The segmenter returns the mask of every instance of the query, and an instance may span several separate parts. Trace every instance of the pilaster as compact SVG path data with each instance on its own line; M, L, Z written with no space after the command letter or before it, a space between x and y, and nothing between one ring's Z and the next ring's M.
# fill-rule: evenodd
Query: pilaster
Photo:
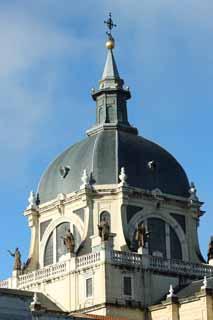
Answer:
M30 245L29 256L26 267L29 272L38 268L39 260L39 240L38 242L39 236L39 218L40 216L38 207L28 207L24 213L24 214L28 219L28 224L31 230L31 240Z

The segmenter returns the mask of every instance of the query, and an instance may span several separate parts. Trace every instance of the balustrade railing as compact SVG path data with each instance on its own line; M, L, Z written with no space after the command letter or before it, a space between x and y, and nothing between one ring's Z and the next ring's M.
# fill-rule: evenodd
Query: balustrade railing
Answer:
M111 253L111 258L113 263L117 264L121 264L134 265L141 266L142 264L142 256L136 253L123 252L114 250L112 250Z
M195 263L186 262L181 260L168 260L160 258L154 257L150 257L150 269L159 269L159 271L165 271L180 274L185 274L189 275L200 276L202 277L206 275L208 277L213 275L213 267L207 264Z
M19 286L23 286L31 283L41 281L45 279L46 280L48 280L57 276L63 275L66 271L66 262L62 262L57 264L48 266L43 268L39 270L33 271L33 272L22 275L19 276Z
M6 280L0 281L0 288L9 288L9 280L8 279Z
M79 257L77 258L76 265L77 268L92 264L97 263L95 262L100 261L100 252L96 252L94 253L93 253Z
M184 274L196 276L200 277L207 276L213 276L213 267L209 265L205 264L193 263L187 262L180 260L170 260L158 257L151 256L147 255L140 255L136 253L130 253L118 251L111 251L111 257L112 263L116 264L136 266L136 267L140 266L141 268L146 269L153 270L161 272L169 272L179 274Z
M186 262L179 260L168 260L163 258L146 255L141 255L136 253L116 251L117 250L112 250L105 254L101 255L101 251L78 257L74 257L70 260L57 263L29 273L18 276L18 288L24 288L32 284L39 283L59 277L63 276L69 272L73 272L77 269L91 266L105 260L109 263L117 265L122 265L140 268L146 270L152 270L161 273L169 273L201 277L207 276L208 277L213 276L213 266L205 264L193 263ZM11 287L11 278L0 282L0 288L7 288Z
M52 279L56 277L62 276L68 272L71 271L70 266L70 260L68 260L57 264L48 266L30 273L27 273L19 276L19 280L18 282L20 287L26 286L35 282L40 282ZM80 257L74 258L76 263L76 268L84 267L85 266L92 265L98 261L100 260L100 252L95 252L97 253L93 253L86 255Z

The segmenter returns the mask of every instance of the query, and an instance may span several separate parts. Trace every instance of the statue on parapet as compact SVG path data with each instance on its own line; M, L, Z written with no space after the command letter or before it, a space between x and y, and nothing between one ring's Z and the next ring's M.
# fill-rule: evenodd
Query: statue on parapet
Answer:
M109 240L110 230L110 226L107 220L105 219L103 219L98 226L99 235L102 241L106 241Z
M64 246L65 244L68 253L72 254L74 253L75 245L75 240L73 235L70 230L69 228L66 232L66 233L65 237L62 237L62 238L64 242Z
M11 252L9 249L8 251L11 256L14 257L14 265L13 270L16 271L21 271L22 267L21 260L21 254L18 247L17 247L14 252Z
M138 248L145 248L149 238L150 232L147 231L145 226L142 222L140 223L139 223L137 228L135 236L135 240L136 240L138 244Z

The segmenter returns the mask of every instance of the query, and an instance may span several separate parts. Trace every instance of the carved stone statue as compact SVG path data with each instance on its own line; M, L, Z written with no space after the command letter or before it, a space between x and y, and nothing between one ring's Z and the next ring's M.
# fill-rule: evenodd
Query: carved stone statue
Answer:
M14 265L13 270L16 271L20 271L22 267L21 262L21 254L19 250L19 248L16 248L14 253L9 250L8 251L11 256L14 257Z
M149 236L150 233L146 231L146 228L142 222L138 224L138 227L136 232L135 239L138 243L138 247L140 248L140 247L144 248L148 240Z
M107 241L109 238L110 231L110 227L108 221L105 220L107 219L103 219L98 226L99 233L99 237L100 236L102 241Z
M72 233L71 232L69 228L66 232L66 236L64 238L63 236L64 244L66 247L68 253L74 253L75 244L75 240Z
M213 236L211 236L210 242L208 246L208 254L207 252L208 259L208 263L209 261L209 260L213 259Z

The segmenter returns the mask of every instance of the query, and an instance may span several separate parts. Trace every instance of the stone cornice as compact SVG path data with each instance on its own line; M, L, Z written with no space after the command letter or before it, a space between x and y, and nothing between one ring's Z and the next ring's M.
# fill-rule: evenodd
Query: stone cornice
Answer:
M152 191L129 186L121 186L118 184L106 184L104 185L96 185L84 188L84 189L64 195L63 201L59 200L58 196L54 199L45 203L40 205L37 210L40 214L47 211L54 209L58 205L63 203L64 206L78 201L85 202L85 205L94 198L110 195L120 195L127 203L132 200L140 200L151 201L155 200L156 204L159 200L162 206L166 206L171 205L171 207L184 208L191 211L196 217L200 217L203 213L200 209L203 203L199 201L190 205L188 198L181 197L162 193L161 191L157 191L153 190ZM25 216L29 215L34 209L27 209L24 213Z

